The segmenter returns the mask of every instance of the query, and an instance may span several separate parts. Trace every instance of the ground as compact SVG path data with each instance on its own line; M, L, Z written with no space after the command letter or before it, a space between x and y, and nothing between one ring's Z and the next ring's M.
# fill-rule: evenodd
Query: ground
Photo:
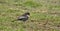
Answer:
M60 31L60 0L0 0L0 31ZM30 12L30 18L25 22L16 20L18 19L16 18L24 13L26 12ZM11 22L14 21L16 22Z

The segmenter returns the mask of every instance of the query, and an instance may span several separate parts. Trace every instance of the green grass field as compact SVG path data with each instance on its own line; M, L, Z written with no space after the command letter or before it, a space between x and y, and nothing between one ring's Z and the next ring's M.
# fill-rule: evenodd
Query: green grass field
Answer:
M60 31L60 0L0 0L0 31ZM28 20L25 22L16 20L18 19L16 18L24 13L26 12L30 12L31 15L30 16L29 20ZM14 21L16 22L11 22Z

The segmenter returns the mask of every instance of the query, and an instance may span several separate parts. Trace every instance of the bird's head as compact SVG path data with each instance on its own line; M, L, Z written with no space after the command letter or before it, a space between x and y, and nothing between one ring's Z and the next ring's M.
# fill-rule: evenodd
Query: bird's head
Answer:
M23 15L26 16L30 17L30 13L28 12L27 12Z
M26 13L24 14L26 15L30 15L30 13L28 12Z
M27 12L22 15L31 15L29 14L31 13Z

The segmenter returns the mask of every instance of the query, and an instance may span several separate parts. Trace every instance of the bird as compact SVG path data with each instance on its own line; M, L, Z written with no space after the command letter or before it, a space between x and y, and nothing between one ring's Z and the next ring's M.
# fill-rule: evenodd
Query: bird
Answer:
M30 14L31 13L27 12L23 14L22 15L17 17L17 19L12 21L13 22L18 20L19 21L25 21L23 22L27 21L30 16Z
M19 16L18 16L17 20L23 21L27 21L30 16L30 13L28 12L24 13L23 15Z

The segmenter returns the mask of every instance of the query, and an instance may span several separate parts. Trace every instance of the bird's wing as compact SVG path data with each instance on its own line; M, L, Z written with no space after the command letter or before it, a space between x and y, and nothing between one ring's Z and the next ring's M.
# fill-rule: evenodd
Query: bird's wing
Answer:
M19 19L26 18L24 16L20 16L20 17L17 18Z

